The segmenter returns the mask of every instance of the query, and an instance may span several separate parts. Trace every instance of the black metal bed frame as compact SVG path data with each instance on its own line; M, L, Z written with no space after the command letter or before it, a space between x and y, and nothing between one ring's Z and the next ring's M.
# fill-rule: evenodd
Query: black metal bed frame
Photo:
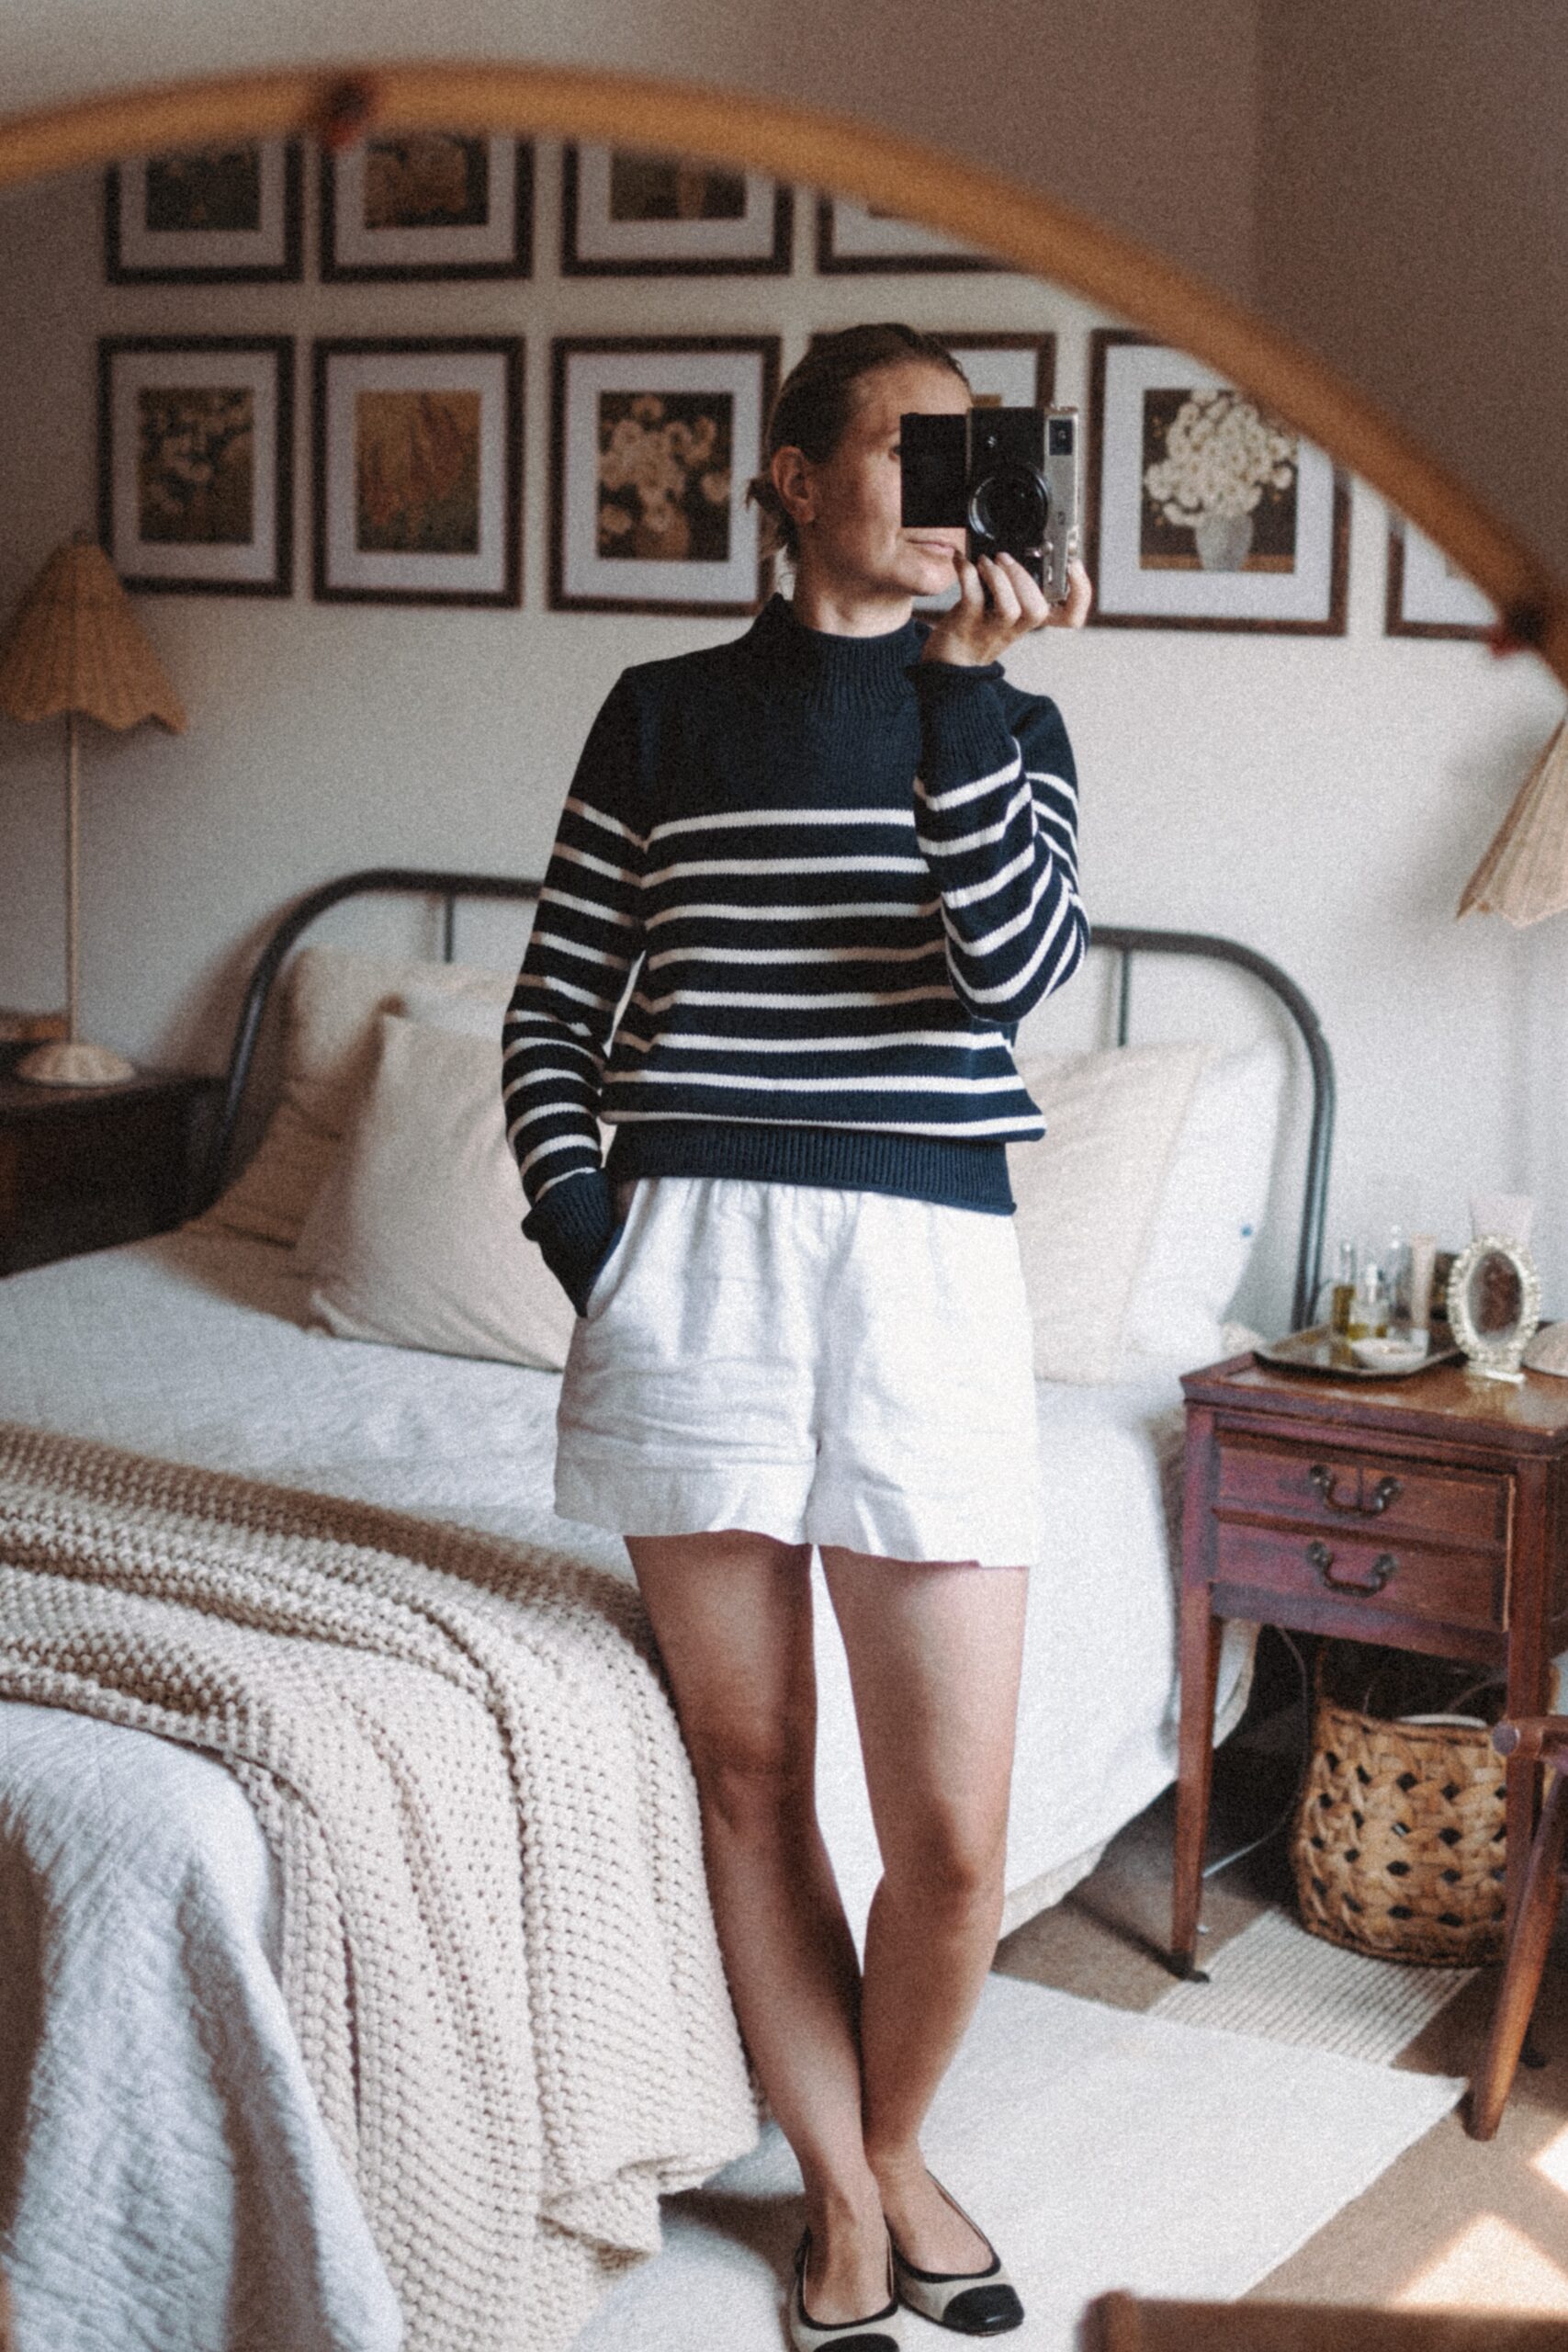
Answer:
M1301 989L1282 969L1258 952L1219 935L1095 923L1089 943L1120 956L1116 1044L1128 1043L1132 959L1134 954L1181 955L1233 963L1254 975L1282 1001L1304 1040L1313 1079L1313 1108L1292 1306L1292 1329L1309 1324L1320 1283L1324 1222L1335 1106L1333 1061L1314 1009ZM390 867L367 869L339 876L305 895L276 926L256 963L240 1013L199 1196L199 1206L210 1204L224 1182L255 1045L274 982L297 939L325 911L351 897L380 893L434 898L443 904L443 958L453 960L457 901L463 898L536 901L542 885L536 879Z

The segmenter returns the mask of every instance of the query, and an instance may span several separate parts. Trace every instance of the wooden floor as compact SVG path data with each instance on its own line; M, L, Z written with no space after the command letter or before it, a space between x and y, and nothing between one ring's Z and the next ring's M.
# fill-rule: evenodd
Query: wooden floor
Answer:
M1459 2112L1447 2117L1254 2291L1254 2299L1395 2305L1474 2305L1561 2314L1568 2346L1568 1944L1561 1929L1537 2011L1536 2036L1549 2060L1540 2072L1520 2068L1496 2137L1484 2144L1469 2139ZM1094 1873L1063 1902L1004 1939L996 1964L1003 1972L1134 2010L1149 2007L1172 1983L1159 1955L1168 1928L1173 1808L1168 1795L1118 1837ZM1271 1818L1291 1776L1290 1760L1232 1744L1218 1751L1213 1852L1229 1852ZM1282 1838L1206 1883L1201 1956L1218 1948L1271 1905L1294 1907ZM1497 1973L1483 1970L1396 2063L1467 2077L1474 2069L1489 2022Z

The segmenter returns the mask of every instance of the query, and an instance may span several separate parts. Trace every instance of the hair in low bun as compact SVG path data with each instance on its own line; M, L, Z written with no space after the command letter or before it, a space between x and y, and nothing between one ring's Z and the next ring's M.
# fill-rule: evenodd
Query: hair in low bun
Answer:
M855 407L857 388L863 378L885 367L919 359L948 369L967 386L967 378L950 352L936 338L901 322L857 325L816 338L807 354L785 379L773 404L764 435L764 469L748 482L744 498L761 513L764 552L798 559L798 534L771 477L770 461L780 448L798 447L812 463L825 464L838 449Z

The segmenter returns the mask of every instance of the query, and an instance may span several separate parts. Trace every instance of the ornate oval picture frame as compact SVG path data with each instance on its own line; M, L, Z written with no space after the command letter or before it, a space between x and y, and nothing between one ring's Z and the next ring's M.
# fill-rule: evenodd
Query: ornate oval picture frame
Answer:
M1474 1238L1454 1261L1447 1283L1446 1302L1451 1329L1471 1369L1481 1376L1518 1384L1524 1381L1521 1359L1540 1323L1540 1287L1538 1274L1528 1250L1516 1241L1492 1234ZM1490 1337L1489 1328L1477 1319L1479 1302L1472 1291L1477 1276L1484 1280L1488 1261L1499 1257L1506 1261L1519 1285L1519 1307L1504 1338Z

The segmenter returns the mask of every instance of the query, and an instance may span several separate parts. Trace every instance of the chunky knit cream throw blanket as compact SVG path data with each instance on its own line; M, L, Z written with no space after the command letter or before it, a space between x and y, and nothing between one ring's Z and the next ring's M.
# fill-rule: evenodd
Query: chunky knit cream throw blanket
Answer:
M326 2122L355 2183L404 2314L406 2352L547 2352L568 2344L612 2278L659 2245L658 2194L693 2184L754 2143L758 2120L707 1905L694 1788L635 1592L611 1577L523 1544L0 1424L0 1692L150 1730L220 1756L253 1802L280 1869L283 1991Z

